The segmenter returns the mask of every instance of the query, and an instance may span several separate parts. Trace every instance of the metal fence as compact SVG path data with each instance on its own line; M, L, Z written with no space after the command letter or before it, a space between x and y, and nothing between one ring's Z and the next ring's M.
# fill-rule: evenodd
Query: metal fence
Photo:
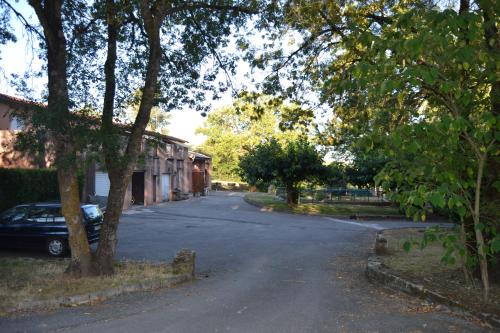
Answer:
M311 189L303 188L299 190L299 202L306 203L328 203L349 202L353 203L355 202L359 203L368 202L388 202L387 198L381 191L377 191L377 189L362 189L340 188ZM285 200L287 195L285 187L277 187L275 195Z

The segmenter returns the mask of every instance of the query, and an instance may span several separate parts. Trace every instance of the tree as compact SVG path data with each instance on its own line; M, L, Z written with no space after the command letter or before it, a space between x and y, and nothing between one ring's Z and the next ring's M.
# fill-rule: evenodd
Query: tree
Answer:
M297 205L299 192L298 186L301 181L312 180L316 180L324 171L322 156L317 152L316 148L312 145L305 138L301 138L282 145L274 139L261 144L251 150L240 160L241 176L252 185L259 181L270 182L276 180L285 186L287 194L287 201L288 205Z
M294 31L303 37L296 50L287 54L280 52L270 53L264 59L273 62L272 82L278 82L285 77L297 83L286 94L299 96L310 87L317 88L321 102L330 105L334 112L335 131L355 141L383 138L386 145L381 148L397 161L389 165L382 184L396 191L401 204L406 207L418 206L422 209L416 216L422 217L426 207L439 206L444 202L455 211L464 227L463 239L473 243L473 256L479 264L486 299L489 291L488 259L500 250L498 235L498 178L499 162L498 153L500 93L498 62L500 43L498 32L498 12L493 1L472 2L465 0L441 8L438 2L418 1L394 2L379 1L342 3L298 1L287 1L283 33ZM449 154L448 147L452 153L457 149L462 165L455 163L453 171L446 169ZM422 137L422 133L430 134L435 145L453 139L453 143L442 144L441 150L431 149L434 155L428 154L428 137ZM409 161L419 161L428 157L424 164L435 167L431 171ZM405 154L397 155L402 149L401 142L407 143ZM407 183L404 175L414 174ZM404 161L408 154L413 155L411 159ZM407 141L405 136L416 140Z
M220 68L224 68L229 75L231 71L231 55L221 53L219 48L225 45L233 27L241 26L250 14L256 14L259 9L254 1L245 1L235 5L231 2L221 4L200 2L150 1L145 0L131 1L97 1L90 4L84 1L52 1L34 0L30 2L43 29L41 36L43 49L46 53L48 80L48 115L39 125L49 129L53 135L56 148L57 163L63 213L68 224L73 261L72 270L82 275L113 273L113 263L117 240L117 230L125 193L140 152L142 137L149 120L152 107L161 104L168 110L187 104L193 104L203 99L207 90L216 91L210 83L214 81ZM79 146L85 136L77 136L72 125L82 119L71 111L77 106L89 105L103 110L98 132L106 166L110 179L110 192L97 252L93 258L87 242L80 211L76 175L76 158ZM132 125L124 131L122 127L115 126L114 120L124 109L124 96L128 96L139 87L141 92L138 113ZM204 78L200 78L200 67L209 56L216 60L213 68L207 68ZM101 48L107 51L104 65L99 57ZM8 1L1 0L7 7L15 11ZM94 120L88 129L95 129L97 124ZM36 30L24 21L27 28ZM68 86L68 77L73 85Z
M283 103L270 97L261 96L252 101L242 98L234 102L232 106L221 108L210 113L204 126L196 130L207 137L200 149L213 157L213 177L226 180L240 180L238 162L245 153L264 141L274 139L281 143L296 139L303 133L309 131L306 127L295 123L291 124L288 120L290 115L299 114L297 105ZM301 110L302 117L312 117L311 111Z
M10 41L15 43L16 39L16 36L11 32L9 31L12 29L10 25L10 19L8 10L6 10L7 4L0 2L0 45L3 45Z
M110 188L107 207L96 257L98 270L102 274L110 274L114 272L113 263L117 240L117 230L126 191L139 155L143 135L150 117L152 107L160 101L167 105L167 111L181 102L192 103L201 100L202 96L196 94L203 93L207 88L207 82L214 79L213 73L200 82L197 69L210 54L220 61L222 57L217 54L216 49L220 44L225 44L227 36L231 33L231 25L242 24L245 20L245 14L257 13L252 1L240 5L201 3L180 3L165 1L155 1L151 3L146 0L139 1L138 8L132 7L132 23L136 17L140 17L139 25L147 37L135 47L147 49L147 61L145 65L144 79L141 89L142 94L136 119L131 127L125 150L117 145L122 134L117 131L113 123L115 97L117 88L116 71L118 55L117 50L120 38L124 36L128 16L124 15L120 10L129 10L127 2L123 8L111 0L107 0L106 5L107 29L108 33L107 46L108 51L105 66L105 88L102 121L103 148L106 166L110 179ZM181 99L182 94L189 94L179 101L175 100L178 95ZM172 49L176 51L169 55L165 52ZM176 43L181 47L176 49ZM141 57L143 52L137 52ZM194 92L188 92L189 87ZM190 93L195 96L189 98Z
M55 146L56 162L62 209L68 227L70 244L72 256L71 273L78 275L91 275L91 254L81 213L79 198L79 192L77 176L77 149L75 139L72 134L72 121L74 117L70 111L70 103L67 76L67 42L63 24L63 18L62 1L45 1L29 0L30 4L34 9L43 30L43 39L45 43L47 62L48 84L48 103L47 114L45 118L45 124L50 131Z
M347 184L347 176L346 171L347 167L344 163L338 162L333 162L326 166L324 172L321 177L321 183L330 188L335 187L344 188Z
M164 111L158 106L154 106L151 111L150 119L146 127L146 130L159 133L166 135L168 131L167 127L169 126L172 115ZM141 96L140 91L134 95L127 110L127 120L132 121L136 119L138 112L140 97Z
M387 157L378 153L378 152L373 149L365 153L361 152L357 152L352 162L345 169L347 182L355 186L362 187L375 187L375 177L384 167L388 161Z

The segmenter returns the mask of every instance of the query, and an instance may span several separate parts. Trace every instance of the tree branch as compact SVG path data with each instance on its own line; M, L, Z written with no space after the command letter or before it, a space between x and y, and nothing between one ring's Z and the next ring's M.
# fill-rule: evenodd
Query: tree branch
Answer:
M43 40L44 38L43 34L30 24L24 16L11 5L8 1L4 0L0 0L3 3L11 10L22 23L25 28L29 31L33 32L34 33L40 38Z
M191 19L195 26L198 31L200 32L204 39L211 52L219 64L219 65L223 70L228 80L231 87L231 89L235 94L236 92L231 77L226 67L223 63L216 49L205 36L203 32L202 28L196 20L192 17L191 18Z
M222 5L206 3L198 2L188 2L181 5L174 7L167 11L166 15L170 15L182 11L190 11L198 9L210 9L220 11L231 11L243 13L248 14L257 14L258 10L247 7L226 5ZM166 1L161 1L164 3Z
M365 18L371 19L377 23L381 25L385 24L389 24L393 23L393 19L388 17L383 16L374 14L368 14L364 16L367 17Z

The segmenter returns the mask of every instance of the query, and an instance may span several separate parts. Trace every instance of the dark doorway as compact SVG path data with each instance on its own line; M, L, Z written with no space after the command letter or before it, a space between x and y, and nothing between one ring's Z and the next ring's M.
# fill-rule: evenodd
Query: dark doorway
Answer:
M155 204L156 200L157 184L157 176L153 176L152 184L153 186L153 201Z
M204 173L199 171L193 171L192 174L192 192L200 194L203 193L205 185L204 177Z
M133 204L136 205L144 205L144 172L134 172L132 178L132 192Z

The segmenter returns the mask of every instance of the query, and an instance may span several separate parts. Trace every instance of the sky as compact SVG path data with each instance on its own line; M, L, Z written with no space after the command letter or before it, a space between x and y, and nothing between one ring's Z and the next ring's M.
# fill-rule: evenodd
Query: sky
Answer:
M12 74L23 75L27 70L32 71L40 70L43 63L33 52L33 45L36 45L36 41L31 41L19 21L12 14L11 19L11 25L14 30L18 40L14 43L9 41L6 45L0 45L0 92L6 94L21 97L23 97L12 83ZM206 118L201 116L200 112L188 109L170 111L172 115L170 123L168 127L168 134L188 141L190 145L197 146L203 143L205 136L194 133L197 128L203 126ZM33 22L36 26L37 19L32 8L23 1L14 4L15 8L30 22ZM45 76L42 78L28 80L29 88L33 90L33 96L40 97L46 80ZM234 82L250 85L249 79L244 76L248 70L248 65L240 62ZM229 90L221 99L210 102L212 110L226 105L230 105L232 101L231 93Z

